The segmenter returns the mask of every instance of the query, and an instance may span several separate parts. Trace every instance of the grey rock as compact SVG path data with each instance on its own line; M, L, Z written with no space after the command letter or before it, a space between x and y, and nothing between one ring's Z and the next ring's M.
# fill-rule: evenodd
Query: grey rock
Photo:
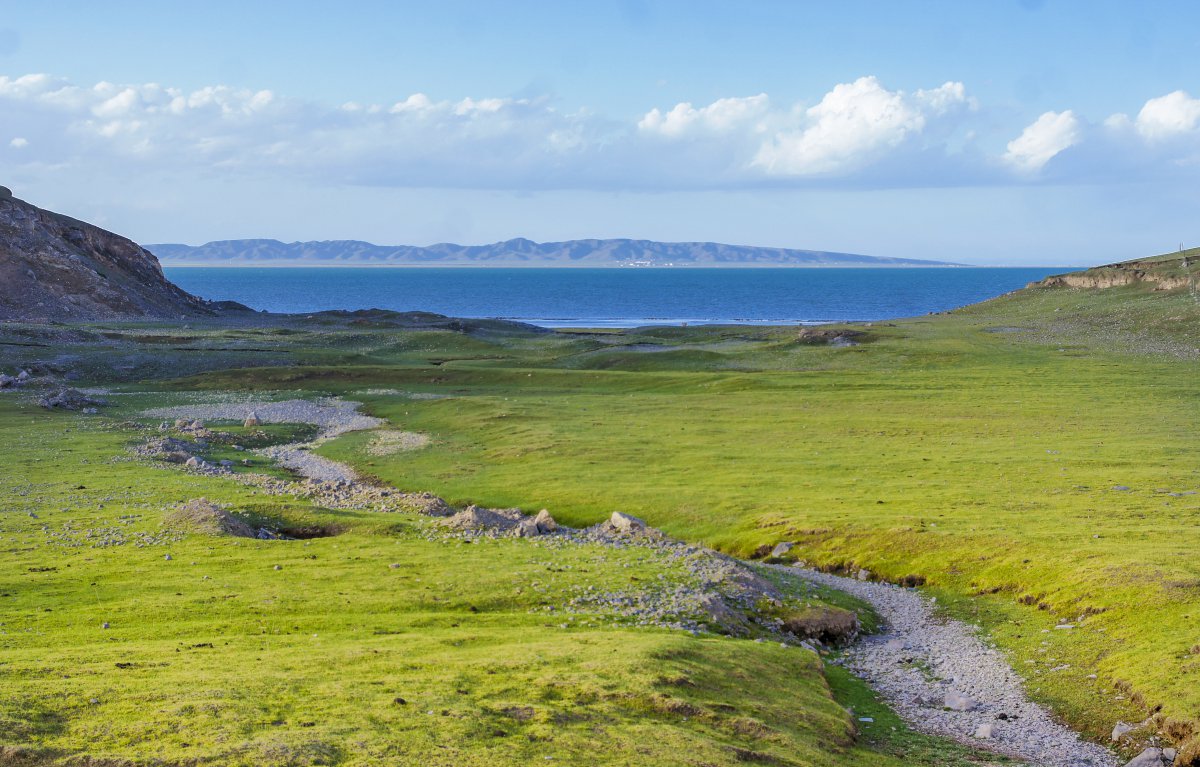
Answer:
M978 739L992 739L994 736L994 725L991 723L985 723L976 728L973 736Z
M769 556L773 558L783 557L789 553L795 544L791 542L780 542L770 552Z
M945 695L943 703L945 708L955 711L965 712L973 710L978 707L978 702L971 698L955 691L951 691Z
M1164 758L1163 749L1158 748L1146 748L1137 756L1126 764L1125 767L1165 767L1171 763Z
M1123 736L1137 728L1135 726L1124 722L1118 721L1113 728L1111 735L1111 741L1119 741Z
M78 390L73 388L65 388L41 398L38 402L39 406L48 409L61 409L73 411L77 411L87 408L92 408L105 405L105 401L89 397Z
M609 521L611 525L616 531L629 534L643 532L646 528L646 523L642 520L638 518L619 511L614 511L611 516Z
M535 517L534 521L540 533L551 533L557 531L559 526L554 519L546 509L541 509Z

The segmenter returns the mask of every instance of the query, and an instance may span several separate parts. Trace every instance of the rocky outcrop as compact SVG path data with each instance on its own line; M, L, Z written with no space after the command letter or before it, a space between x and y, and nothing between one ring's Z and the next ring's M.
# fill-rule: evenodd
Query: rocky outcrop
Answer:
M69 217L41 209L12 196L9 190L0 186L0 320L69 321L132 318L178 318L214 314L216 308L173 285L165 277L155 256L126 238Z
M1146 285L1157 291L1171 291L1191 288L1193 284L1192 271L1200 272L1200 259L1194 255L1182 254L1177 258L1161 258L1123 262L1071 273L1050 276L1038 282L1032 283L1029 287L1058 288L1103 289L1135 285Z

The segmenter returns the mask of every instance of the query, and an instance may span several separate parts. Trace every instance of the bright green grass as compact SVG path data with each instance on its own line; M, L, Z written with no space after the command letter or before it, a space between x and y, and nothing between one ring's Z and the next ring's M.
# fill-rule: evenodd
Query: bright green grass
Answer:
M603 615L547 613L584 589L615 590L686 575L642 550L579 546L552 548L522 539L458 544L425 539L425 520L409 516L323 510L288 498L263 495L235 483L117 459L135 432L102 418L51 413L0 398L0 424L8 441L0 477L0 763L176 764L297 765L739 764L747 761L783 765L966 765L972 758L966 750L897 727L856 746L853 721L828 687L816 655L795 647L616 625ZM342 535L308 541L257 541L195 534L166 537L161 521L169 504L201 496L226 503L259 519L336 527ZM842 679L835 693L841 701L869 700L861 685ZM135 398L111 412L129 416L144 398ZM93 547L102 536L115 545Z
M453 501L550 509L561 520L584 525L622 508L676 535L744 554L778 540L796 540L800 556L823 564L866 567L886 577L923 575L951 613L980 622L1028 680L1035 695L1101 740L1117 719L1136 720L1158 704L1170 718L1195 719L1200 708L1200 568L1195 559L1200 482L1194 439L1200 419L1196 374L1200 308L1191 297L1124 288L1105 291L1032 290L943 316L873 326L862 345L844 350L796 343L794 329L697 328L531 337L312 328L193 332L199 339L165 341L151 357L125 345L97 351L92 337L67 345L98 381L207 371L172 383L149 381L141 389L281 391L280 396L347 393L399 428L431 434L431 447L381 458L364 453L370 434L350 434L320 449L406 489L435 491ZM367 642L401 641L362 637L365 617L422 615L422 641L403 645L426 663L412 680L433 678L469 654L428 648L425 633L452 642L448 605L422 603L415 584L376 596L398 573L380 566L400 546L470 601L495 596L523 577L521 546L452 550L369 515L338 515L351 531L307 546L335 582L306 577L302 598L267 588L285 574L308 575L312 560L281 560L275 544L215 545L233 599L210 595L195 626L244 638L299 625L275 645L231 642L221 689L251 689L201 744L204 759L261 761L270 735L245 728L259 710L266 728L298 749L309 735L337 752L269 758L369 760L381 743L400 744L423 762L441 758L430 742L470 743L472 759L526 762L534 752L484 741L477 730L436 729L435 734L387 736L396 721L370 707L365 685L387 680L326 664L310 672L301 667ZM561 630L528 612L532 604L513 596L486 629L485 654L494 661L523 645L559 647L575 631L614 639L555 655L540 673L618 689L580 724L521 699L536 712L519 726L554 725L568 755L590 753L603 733L608 744L593 761L671 763L683 754L714 763L740 758L732 746L822 765L847 737L820 677L794 670L781 686L747 686L746 679L778 676L774 648L603 626ZM32 422L24 476L14 473L17 451L0 463L10 485L67 485L78 475L92 488L123 481L152 507L201 494L250 505L262 516L318 514L226 484L125 464L100 465L117 447L93 445L96 434L57 433L48 415ZM21 710L45 711L46 729L27 736L49 748L128 754L153 700L181 695L176 686L154 680L129 686L130 709L73 731L48 685L22 699ZM793 720L760 710L778 750L734 740L704 716L664 720L653 695L711 695L740 711L775 700L776 690ZM17 559L8 577L55 583L43 621L78 619L42 636L77 637L96 623L77 591L56 590L59 573L26 573L46 547L7 528L1 541ZM867 727L862 741L876 752L838 756L833 763L885 764L890 753L907 765L961 758L946 745ZM311 692L280 692L289 680L343 680L347 686L331 693L315 681L332 718L354 721L332 735L269 709L273 698L308 701ZM96 573L133 569L124 593L138 594L201 555L183 553L167 564L135 548ZM652 671L686 647L691 677L711 680L676 692ZM171 575L162 595L146 598L145 622L173 614ZM425 723L454 724L454 692L428 706ZM128 628L114 620L112 630L78 644L87 658ZM314 633L339 647L315 658L299 651ZM153 623L146 640L177 642L178 625ZM489 683L478 710L511 705ZM845 690L835 675L834 694L858 708L863 689ZM621 578L629 572L595 564L587 579ZM365 392L386 390L447 396L436 401ZM519 689L536 690L539 676L514 673ZM44 672L78 680L66 659ZM262 630L263 616L286 605L288 612ZM58 502L43 496L27 504L53 510ZM5 427L21 425L26 414L11 410ZM613 655L630 662L609 675ZM1060 619L1077 623L1075 630L1052 629ZM340 596L347 617L329 614Z
M1116 682L1129 682L1146 706L1186 720L1200 712L1200 662L1191 650L1200 642L1200 566L1197 559L1200 495L1200 473L1194 438L1200 427L1200 393L1195 360L1130 352L1178 350L1197 337L1194 301L1127 290L1101 296L1073 291L1044 291L998 301L956 315L872 330L879 340L844 351L760 344L728 363L739 367L757 359L761 372L694 372L679 360L641 352L638 361L663 361L663 373L500 368L493 362L420 369L348 368L319 385L350 388L375 383L458 395L438 402L364 396L371 411L435 438L429 449L382 458L363 457L364 435L349 435L323 450L404 487L430 489L458 502L546 507L570 523L590 523L618 508L644 517L672 533L743 554L778 540L799 540L808 559L871 569L886 576L924 575L970 618L972 601L988 603L981 616L1041 697L1101 738L1118 718L1134 715ZM1058 619L1074 621L1093 612L1079 629L1042 634ZM1031 326L1029 332L1013 332L1006 324ZM1021 597L1045 609L1014 605ZM297 375L291 385L312 385Z

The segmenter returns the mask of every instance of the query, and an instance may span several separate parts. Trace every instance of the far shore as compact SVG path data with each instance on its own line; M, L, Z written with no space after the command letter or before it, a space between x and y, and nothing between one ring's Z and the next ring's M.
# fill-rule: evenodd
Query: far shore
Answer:
M949 270L972 269L1059 269L1068 270L1085 268L1080 266L935 264L931 265L896 264L742 264L660 265L529 263L390 263L344 262L335 263L302 261L236 262L175 262L159 260L163 267L178 268L417 268L512 269L591 269L650 270L709 270L742 269L848 269L874 270L878 269Z

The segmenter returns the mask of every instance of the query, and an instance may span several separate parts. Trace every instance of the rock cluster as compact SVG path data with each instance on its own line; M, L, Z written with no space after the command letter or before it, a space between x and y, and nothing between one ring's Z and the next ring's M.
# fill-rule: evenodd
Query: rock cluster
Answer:
M441 524L448 529L493 537L534 537L553 533L559 530L559 526L547 510L543 509L535 516L527 516L519 508L501 509L489 509L471 505L461 511L442 520Z
M29 371L25 370L21 370L15 375L9 375L4 373L0 373L0 389L16 388L28 382L32 377Z
M58 409L96 413L96 409L107 404L104 400L93 398L74 388L64 388L53 393L45 395L38 400L38 405L47 409Z

